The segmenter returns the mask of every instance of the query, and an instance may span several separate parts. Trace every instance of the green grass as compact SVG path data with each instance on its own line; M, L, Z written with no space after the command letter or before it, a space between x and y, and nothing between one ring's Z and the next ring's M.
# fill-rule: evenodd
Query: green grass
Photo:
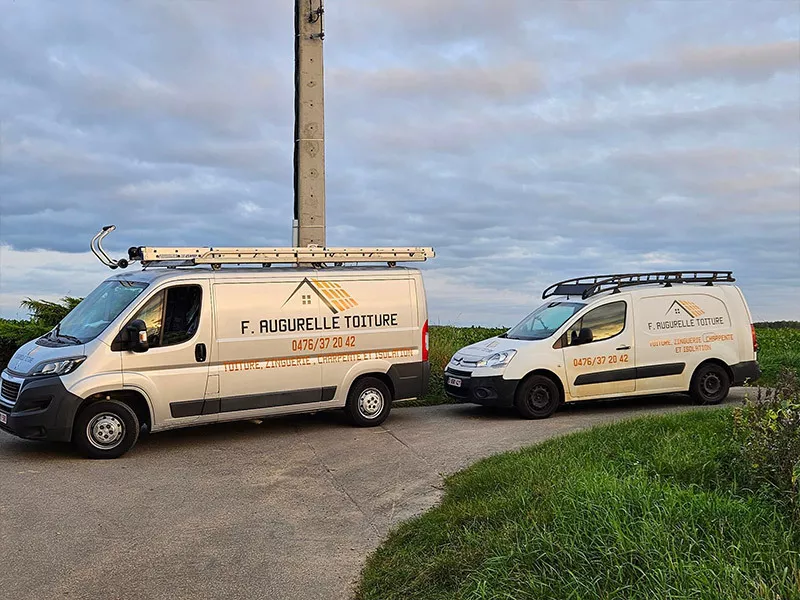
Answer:
M641 419L595 429L488 459L447 479L442 505L397 528L367 562L355 597L359 600L458 600L629 599L800 599L800 528L770 497L754 495L736 482L744 479L737 471L737 447L731 436L732 416L727 409Z
M761 383L765 385L773 384L776 380L780 367L787 367L793 369L800 377L800 329L780 328L782 329L757 329L757 337L760 348L758 358L763 374Z
M430 343L431 381L428 395L422 400L403 404L411 406L444 404L451 402L445 394L443 384L443 371L453 354L463 347L503 333L507 328L432 326L430 330ZM760 346L759 361L763 371L761 385L772 385L775 381L780 367L785 366L795 369L800 376L800 329L783 328L777 329L765 329L756 330Z

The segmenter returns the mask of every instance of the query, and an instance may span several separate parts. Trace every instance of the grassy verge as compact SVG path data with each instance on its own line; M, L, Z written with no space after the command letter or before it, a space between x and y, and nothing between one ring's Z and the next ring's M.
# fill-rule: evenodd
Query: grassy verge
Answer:
M729 598L800 599L800 530L797 523L769 497L757 496L741 486L744 476L737 469L737 446L731 435L731 411L717 410L648 418L599 428L487 459L448 479L442 505L399 527L369 559L355 597L359 600L528 599Z
M443 380L443 370L455 352L463 347L503 333L508 328L499 328L432 326L430 332L430 341L431 381L428 395L422 400L403 404L407 406L434 405L451 402L444 393ZM779 329L758 329L757 333L760 346L759 359L763 372L761 385L773 385L781 366L792 368L800 375L800 329L782 328Z

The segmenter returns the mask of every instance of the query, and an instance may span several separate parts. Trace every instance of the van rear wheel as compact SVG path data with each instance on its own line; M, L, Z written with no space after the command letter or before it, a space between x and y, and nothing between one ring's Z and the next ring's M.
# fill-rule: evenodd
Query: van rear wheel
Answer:
M388 387L379 379L372 377L367 377L358 381L351 387L346 404L345 410L353 424L363 427L379 426L388 416L391 409L392 398Z
M718 404L724 400L728 395L730 387L730 377L726 369L721 365L714 363L707 363L699 367L693 376L690 389L690 395L695 403L703 405L711 405Z
M138 439L140 428L140 423L133 409L124 403L117 400L104 400L87 405L78 416L75 422L73 433L73 442L82 453L91 459L112 459L120 457L133 447Z
M523 382L519 387L516 394L514 405L521 417L528 419L539 419L546 418L552 415L561 403L561 397L558 387L550 378L540 375L534 375Z

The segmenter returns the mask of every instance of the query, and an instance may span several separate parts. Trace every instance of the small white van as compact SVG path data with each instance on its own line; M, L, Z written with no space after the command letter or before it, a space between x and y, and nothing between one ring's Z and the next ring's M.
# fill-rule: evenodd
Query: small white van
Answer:
M681 392L689 392L697 403L716 404L725 399L730 387L759 378L756 334L744 297L730 271L692 271L593 276L562 281L549 287L541 296L546 302L506 333L459 350L450 361L444 373L446 394L459 401L484 405L513 407L525 418L548 418L563 402Z
M343 408L357 426L377 426L387 418L393 401L424 396L429 379L426 295L419 270L394 266L397 260L420 260L433 254L431 249L412 249L404 254L381 253L379 249L352 251L285 249L260 250L224 249L179 249L164 253L161 249L131 248L130 260L141 260L144 270L113 275L85 298L52 332L21 347L3 372L0 394L0 428L23 438L74 442L90 458L116 458L133 447L143 424L152 432L210 423ZM324 262L389 262L392 267L322 266ZM262 263L259 267L218 268L226 263ZM128 266L128 260L106 262L110 266ZM263 268L281 261L295 266Z

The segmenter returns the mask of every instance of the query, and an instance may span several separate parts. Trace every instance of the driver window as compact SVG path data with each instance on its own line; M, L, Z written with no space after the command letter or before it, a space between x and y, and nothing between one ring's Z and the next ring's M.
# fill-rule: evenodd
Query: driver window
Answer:
M136 315L133 320L140 319L147 325L147 333L148 343L151 348L160 346L162 327L164 290L154 295Z
M624 331L626 320L626 302L620 301L604 305L590 311L572 325L566 333L566 340L568 345L575 345L580 329L587 328L592 331L592 342L602 341L613 337Z
M182 343L191 339L195 334L199 325L202 294L202 289L196 285L189 286L176 286L159 292L149 300L133 319L142 319L147 327L148 342L151 348L170 346Z

